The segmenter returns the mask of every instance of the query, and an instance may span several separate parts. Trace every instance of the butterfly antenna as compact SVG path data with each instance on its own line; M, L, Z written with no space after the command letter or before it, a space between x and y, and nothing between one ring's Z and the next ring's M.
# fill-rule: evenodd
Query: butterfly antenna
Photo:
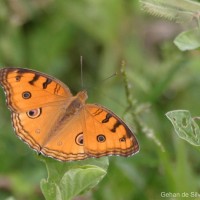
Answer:
M83 58L84 57L80 56L80 60L81 68L81 85L83 89Z
M113 77L118 75L118 73L116 72L114 73L108 77L102 80L103 81L105 81Z

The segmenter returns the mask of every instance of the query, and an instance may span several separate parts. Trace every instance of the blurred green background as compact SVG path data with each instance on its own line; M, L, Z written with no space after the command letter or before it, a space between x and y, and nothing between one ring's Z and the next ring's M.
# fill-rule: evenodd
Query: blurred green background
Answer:
M58 78L68 85L74 94L82 89L80 70L80 56L83 57L84 87L88 90L89 98L88 102L96 102L109 108L122 117L128 106L123 77L120 73L121 63L125 59L127 76L130 86L130 92L135 106L134 110L129 109L128 114L133 112L138 114L137 120L141 126L136 126L131 117L125 120L135 132L140 144L140 152L131 158L111 157L107 176L91 191L77 199L85 200L90 199L94 200L171 199L180 199L178 198L166 197L166 193L179 194L186 192L200 192L200 165L199 150L188 143L179 139L175 133L172 126L165 116L165 112L176 109L189 109L194 117L199 115L200 86L200 54L199 50L187 52L181 52L173 45L173 38L182 30L181 26L151 17L140 10L139 2L134 0L79 0L75 1L63 0L58 1L52 0L0 0L0 65L3 67L7 66L24 67L41 71ZM47 177L45 165L35 157L35 153L16 137L11 126L10 114L5 105L5 97L1 89L0 111L0 200L12 197L18 200L40 200L44 199L39 186L40 180ZM104 80L117 72L117 76ZM191 196L186 199L199 199ZM149 105L148 109L145 105Z

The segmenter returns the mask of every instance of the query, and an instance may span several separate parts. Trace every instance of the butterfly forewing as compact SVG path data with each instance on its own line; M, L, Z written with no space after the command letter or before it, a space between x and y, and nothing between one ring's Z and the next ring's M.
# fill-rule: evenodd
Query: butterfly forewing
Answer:
M73 96L72 95L68 87L58 80L42 73L26 69L16 68L4 68L0 70L0 83L4 90L6 94L7 103L9 108L17 112L21 112L36 108L50 104L56 104L62 101L66 101L66 100Z
M86 132L84 136L85 138L85 147L87 152L95 157L100 157L104 155L114 155L129 156L138 152L139 150L139 146L136 138L126 124L117 116L109 110L99 105L91 104L86 104L85 113Z

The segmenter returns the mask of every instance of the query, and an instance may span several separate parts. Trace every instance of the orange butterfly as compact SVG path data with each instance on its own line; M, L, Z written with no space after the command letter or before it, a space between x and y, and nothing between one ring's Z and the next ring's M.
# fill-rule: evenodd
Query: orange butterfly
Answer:
M0 70L0 83L4 90L6 95L7 104L11 112L13 126L18 137L28 144L31 148L40 153L58 160L65 161L82 160L91 157L100 157L110 155L118 155L127 157L136 153L139 151L139 146L136 138L126 124L117 116L114 113L100 105L94 104L86 104L87 95L87 91L80 91L77 95L73 96L67 86L60 81L48 75L32 70L20 68L4 68Z

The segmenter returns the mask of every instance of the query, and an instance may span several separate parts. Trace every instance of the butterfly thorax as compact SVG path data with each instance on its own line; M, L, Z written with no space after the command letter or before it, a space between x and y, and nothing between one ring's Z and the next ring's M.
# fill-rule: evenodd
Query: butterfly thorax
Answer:
M88 97L87 92L88 91L84 90L79 92L78 92L76 96L79 100L80 98L80 102L81 100L84 104L85 102L86 101Z
M69 118L75 114L83 107L88 96L87 95L87 91L83 90L83 91L78 92L76 96L74 96L69 104L65 109L65 113L62 120L67 119L65 118Z

